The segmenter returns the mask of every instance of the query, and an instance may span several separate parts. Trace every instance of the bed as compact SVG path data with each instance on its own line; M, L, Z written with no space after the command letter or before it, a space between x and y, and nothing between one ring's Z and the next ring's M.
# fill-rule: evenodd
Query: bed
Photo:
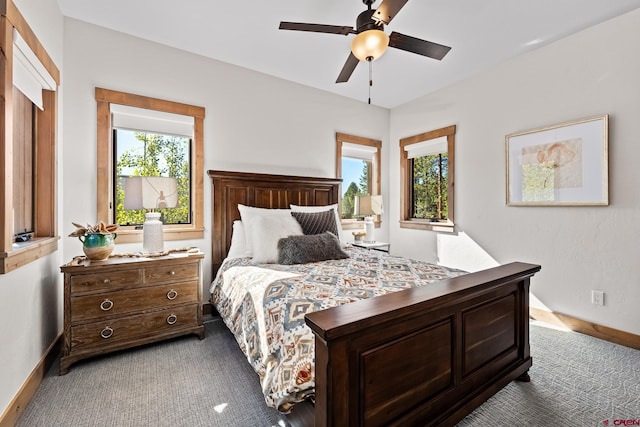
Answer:
M299 395L310 398L290 408L289 419L292 425L340 426L453 425L480 405L512 380L528 380L528 370L532 363L529 348L528 310L530 278L541 268L537 264L512 263L464 275L452 270L445 278L425 286L413 287L350 303L306 313L301 320L312 331L314 388ZM227 256L233 236L234 221L240 219L238 205L271 209L288 209L290 205L309 206L324 206L338 203L340 179L333 179L218 171L209 171L213 195L212 258L214 278ZM361 249L349 258L374 257Z

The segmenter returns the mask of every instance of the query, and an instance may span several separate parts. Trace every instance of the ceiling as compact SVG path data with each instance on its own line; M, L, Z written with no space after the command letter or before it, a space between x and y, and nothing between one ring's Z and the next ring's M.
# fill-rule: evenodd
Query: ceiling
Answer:
M349 53L352 36L278 30L279 21L286 21L354 26L357 15L367 8L360 0L277 0L267 1L245 0L58 0L62 13L66 16L316 88L365 102L369 95L369 69L367 63L360 63L347 83L335 84L336 79ZM386 29L453 47L441 61L391 48L378 60L372 63L371 104L387 108L392 108L482 71L496 64L547 44L598 23L640 7L640 0L414 0L407 3ZM379 0L372 7L381 5Z

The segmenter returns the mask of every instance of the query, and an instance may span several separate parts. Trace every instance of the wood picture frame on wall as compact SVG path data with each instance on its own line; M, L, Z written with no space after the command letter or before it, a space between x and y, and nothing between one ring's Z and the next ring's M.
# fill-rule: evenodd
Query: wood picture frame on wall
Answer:
M508 206L605 206L609 204L608 193L608 115L603 115L532 130L506 135L506 201Z

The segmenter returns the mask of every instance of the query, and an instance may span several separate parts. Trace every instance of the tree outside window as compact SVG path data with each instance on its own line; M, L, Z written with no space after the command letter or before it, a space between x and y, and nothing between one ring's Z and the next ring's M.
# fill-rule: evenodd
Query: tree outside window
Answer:
M347 188L343 195L342 202L342 219L350 219L354 218L355 197L361 195L365 195L370 194L369 191L371 179L371 162L357 159L351 159L347 157L343 157L342 162L342 170L345 171L345 176L350 169L352 176L357 167L361 167L361 172L357 184L354 180L349 183L344 182L342 186L347 185Z
M116 155L115 182L115 216L117 224L126 225L135 225L144 223L146 209L132 210L124 210L124 178L134 176L170 177L176 179L178 188L178 206L174 208L158 209L161 214L161 221L166 224L186 224L191 222L190 213L190 192L191 184L190 153L191 141L189 137L167 135L120 129L114 129L114 143Z
M446 152L437 154L418 157L412 159L412 174L413 178L412 193L412 217L417 218L435 220L446 220L448 217L448 157Z

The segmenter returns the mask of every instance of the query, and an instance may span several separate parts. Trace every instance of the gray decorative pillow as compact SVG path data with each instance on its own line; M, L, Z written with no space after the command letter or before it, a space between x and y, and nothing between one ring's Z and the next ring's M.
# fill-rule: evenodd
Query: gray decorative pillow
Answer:
M350 258L348 254L342 250L341 245L337 237L332 232L325 232L321 234L289 236L289 237L280 239L277 246L278 250L278 263L287 265L308 263L327 260Z
M328 231L332 233L336 236L338 235L334 211L330 208L329 210L317 212L302 212L292 211L291 214L298 222L300 224L305 235L311 235L320 234Z

